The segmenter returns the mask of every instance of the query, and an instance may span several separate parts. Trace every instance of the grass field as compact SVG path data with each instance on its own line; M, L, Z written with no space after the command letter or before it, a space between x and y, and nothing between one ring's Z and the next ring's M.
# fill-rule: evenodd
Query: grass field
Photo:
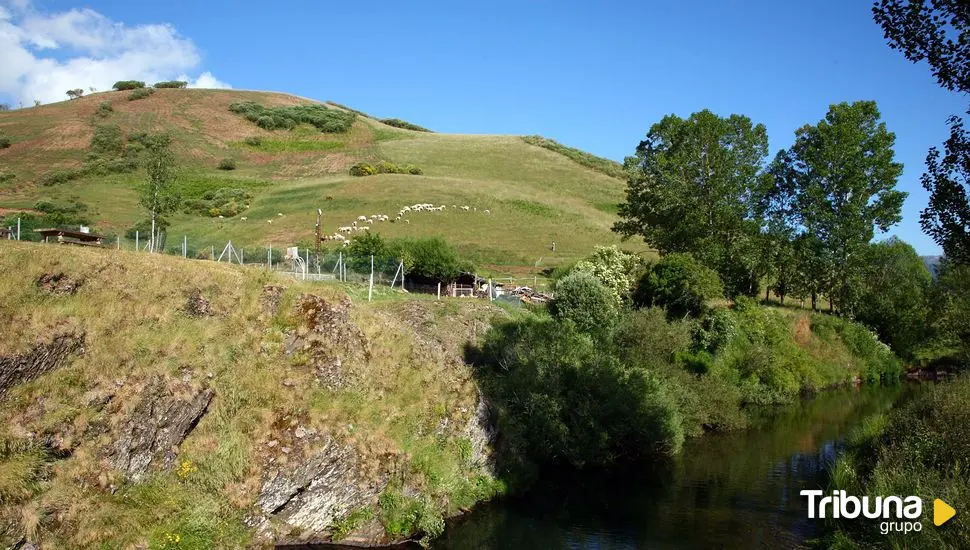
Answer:
M195 248L224 244L229 239L238 244L283 246L312 240L317 208L324 210L324 232L331 233L362 215L387 214L393 218L403 206L421 202L447 206L444 212L413 214L409 223L378 223L371 229L387 237L444 236L479 265L511 273L528 273L538 261L545 268L588 255L594 245L620 242L610 230L618 204L623 198L624 181L584 166L555 151L528 144L520 136L434 134L394 128L361 116L348 133L326 134L306 125L289 130L266 131L228 110L230 103L247 100L270 106L302 104L310 100L275 93L222 90L160 90L144 100L127 101L125 93L109 92L40 107L0 113L0 130L11 137L14 145L0 152L0 170L15 174L14 180L0 185L0 209L29 209L39 200L78 200L88 205L98 231L119 234L146 216L138 206L135 187L144 177L141 172L86 177L46 188L37 182L48 171L82 166L96 125L117 123L126 133L172 131L180 167L180 182L188 191L200 188L244 187L254 195L250 209L235 217L220 219L182 213L171 216L170 237L186 235ZM380 160L416 165L424 171L422 176L385 174L359 178L348 176L349 167L359 161L376 162ZM104 119L94 113L102 101L111 101L114 112ZM238 168L230 172L217 170L220 159L235 158ZM260 136L261 145L248 145L245 139ZM644 250L642 243L623 244L632 250ZM471 207L468 213L451 205Z

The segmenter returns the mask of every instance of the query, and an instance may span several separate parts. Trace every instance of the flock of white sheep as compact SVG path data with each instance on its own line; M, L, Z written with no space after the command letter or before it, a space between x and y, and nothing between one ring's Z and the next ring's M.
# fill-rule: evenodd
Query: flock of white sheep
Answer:
M421 203L402 207L394 219L385 214L359 215L350 225L337 227L337 233L322 236L321 239L325 241L335 241L340 242L347 247L351 241L344 235L362 231L368 231L372 224L386 222L411 224L407 218L408 214L420 212L444 212L448 205L435 205L428 203ZM477 207L451 205L452 208L462 212L478 212ZM489 215L491 210L483 209L482 213Z

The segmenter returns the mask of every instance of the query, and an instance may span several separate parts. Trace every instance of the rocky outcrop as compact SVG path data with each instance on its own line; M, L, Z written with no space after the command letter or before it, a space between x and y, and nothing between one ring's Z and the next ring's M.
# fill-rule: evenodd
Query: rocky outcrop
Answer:
M353 449L328 437L323 439L320 446L294 465L270 470L262 486L257 502L259 514L250 520L250 524L256 527L261 536L276 543L327 542L334 521L361 507L368 505L387 485L387 476L367 479L359 472L357 455Z
M36 282L37 287L49 294L61 294L72 295L76 293L83 281L80 279L71 277L63 273L47 273L38 278Z
M162 377L158 376L151 379L141 392L138 403L124 422L119 436L109 454L109 461L114 468L123 472L131 480L138 481L152 468L168 468L173 464L177 455L177 448L205 413L214 395L213 390L206 388L183 388L182 394L177 394L166 383Z
M286 287L279 285L264 285L263 292L260 298L260 315L263 320L267 320L276 315L279 309Z
M320 296L305 294L299 297L295 309L301 323L285 343L284 352L287 356L305 351L309 356L309 364L314 370L319 384L327 389L336 390L350 386L355 376L350 367L350 363L367 361L370 357L369 344L363 334L350 317L351 302L346 296L337 301L328 301Z
M84 332L72 329L56 333L51 337L50 341L38 343L34 349L25 353L8 356L0 356L0 396L16 385L33 380L66 364L69 357L83 352L85 336Z
M494 466L494 457L492 453L493 446L497 433L490 408L483 396L479 396L477 407L464 428L464 436L470 440L472 445L471 463L474 467L482 470L492 476L495 475Z
M202 294L201 290L195 289L189 293L184 309L187 314L193 317L204 317L211 314L211 310L210 301Z

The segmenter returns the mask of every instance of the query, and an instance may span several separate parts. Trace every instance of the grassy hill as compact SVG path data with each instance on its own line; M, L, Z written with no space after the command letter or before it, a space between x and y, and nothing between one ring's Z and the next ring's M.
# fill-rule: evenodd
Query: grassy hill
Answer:
M230 239L236 244L285 246L312 239L316 208L324 209L324 231L333 232L361 215L386 214L393 218L404 205L423 203L448 206L443 212L414 214L408 223L381 223L372 228L387 237L444 236L472 259L508 272L522 271L541 258L544 267L584 257L595 244L613 244L619 240L610 230L624 187L615 163L546 141L513 136L437 134L393 127L366 116L359 116L348 132L327 135L306 124L289 130L265 130L228 109L233 102L251 101L267 107L312 104L311 100L278 93L223 90L160 90L144 99L129 101L127 92L98 93L77 100L0 113L0 132L10 137L13 145L0 151L0 171L16 176L0 184L0 214L34 207L42 199L57 204L80 200L95 227L104 232L120 234L146 216L138 206L135 185L144 179L142 171L84 176L54 185L43 185L44 177L54 171L76 169L85 163L97 125L117 125L128 139L142 132L171 131L180 165L180 185L187 196L195 197L222 188L242 189L251 194L250 208L236 216L221 218L183 212L170 217L169 236L186 236L194 247L220 246ZM347 170L358 161L418 165L424 175L383 174L352 178ZM224 172L216 167L224 157L236 160L237 170ZM256 136L263 142L255 147L245 141ZM452 206L470 206L468 213ZM98 108L109 101L109 110Z

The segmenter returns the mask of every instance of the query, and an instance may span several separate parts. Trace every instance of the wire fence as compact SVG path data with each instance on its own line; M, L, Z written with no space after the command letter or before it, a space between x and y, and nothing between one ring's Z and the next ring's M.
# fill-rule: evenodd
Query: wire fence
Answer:
M228 241L223 245L196 245L185 236L173 239L164 233L157 234L155 241L136 232L133 238L118 236L111 242L101 242L102 247L123 250L160 253L192 259L259 267L303 280L348 282L405 289L410 292L436 294L441 297L475 297L495 300L510 297L523 289L552 294L553 279L536 275L529 277L503 277L487 279L471 273L470 280L439 284L409 278L401 259L390 257L356 256L345 251L316 251L307 247L241 247ZM12 230L5 238L16 239L16 233Z

